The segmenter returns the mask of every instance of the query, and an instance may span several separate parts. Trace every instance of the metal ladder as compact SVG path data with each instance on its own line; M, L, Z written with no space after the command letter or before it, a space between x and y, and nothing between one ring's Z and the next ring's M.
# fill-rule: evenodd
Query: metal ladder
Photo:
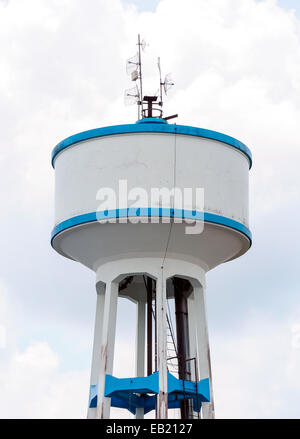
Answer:
M179 378L178 353L177 354L176 342L174 332L170 315L170 309L167 313L167 365L169 372L173 374L177 378ZM189 361L190 365L189 370L186 370L187 380L193 381L192 376L192 368L195 368L194 372L196 387L197 388L198 373L197 369L197 365L195 359L191 359L187 361ZM200 419L201 417L200 412L193 411L193 419ZM180 414L179 410L177 414L180 419Z
M173 374L177 379L179 376L178 355L176 345L176 340L170 314L170 309L168 309L166 313L167 329L166 327L167 343L167 367L169 372ZM199 412L193 411L193 418L196 419L202 418ZM152 313L155 322L156 319L155 306L152 306ZM188 380L192 380L192 373L190 369L187 373L189 376ZM175 409L177 413L176 417L180 418L180 410ZM195 368L195 376L197 383L197 376L198 374ZM196 364L193 360L192 363L196 369ZM156 345L156 340L155 343ZM155 351L156 353L156 348Z
M171 318L168 311L166 315L167 319L167 327L166 331L167 339L167 367L169 372L173 374L177 379L178 377L178 356L175 337L172 325Z
M170 317L169 312L166 313L167 321L167 326L166 330L167 340L167 367L169 372L173 374L177 379L178 377L178 357L177 353L175 336ZM154 320L155 322L156 320L155 307L156 306L152 305L152 313ZM156 339L155 341L155 346L156 344ZM156 348L155 351L156 353Z

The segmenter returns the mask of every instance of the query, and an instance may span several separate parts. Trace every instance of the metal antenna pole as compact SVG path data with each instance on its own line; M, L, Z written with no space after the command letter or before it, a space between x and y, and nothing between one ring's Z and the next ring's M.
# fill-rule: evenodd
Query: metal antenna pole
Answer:
M162 81L161 72L160 57L158 57L158 64L160 79L160 103L159 103L162 108L163 105L162 89L163 82L162 84Z
M143 104L142 106L143 98L142 80L142 72L141 55L141 49L140 34L138 34L138 45L139 63L139 70L140 88L140 101L139 106L141 106L141 113L139 110L139 119L140 117L140 112L142 115L143 109Z

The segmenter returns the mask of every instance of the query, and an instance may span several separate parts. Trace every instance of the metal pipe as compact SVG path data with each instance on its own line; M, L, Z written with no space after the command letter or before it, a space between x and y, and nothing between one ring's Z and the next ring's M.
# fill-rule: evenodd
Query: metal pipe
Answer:
M179 379L185 380L189 379L190 366L188 362L189 357L188 320L188 314L186 282L185 280L178 278L174 278L173 281L174 289L176 322L177 344L178 363ZM193 412L189 399L181 401L181 419L191 419L193 416Z
M141 53L141 49L140 34L138 34L138 50L139 66L139 70L140 88L140 104L141 112L140 110L139 115L141 114L143 118L143 98L142 81L142 70Z
M152 283L152 279L149 277L147 277L146 286L147 284L147 374L148 376L152 374L152 289L153 291Z

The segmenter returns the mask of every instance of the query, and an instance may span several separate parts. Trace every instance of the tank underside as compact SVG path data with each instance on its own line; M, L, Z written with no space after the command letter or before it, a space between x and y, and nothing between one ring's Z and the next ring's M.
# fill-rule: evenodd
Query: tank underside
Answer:
M94 221L68 228L55 234L52 240L52 245L56 251L64 256L77 261L95 271L102 264L123 258L148 257L164 258L164 257L180 259L200 265L206 272L220 264L236 258L244 254L251 245L251 238L244 233L231 227L207 222L201 222L203 226L202 232L197 234L186 234L186 227L190 225L184 223L180 224L175 223L169 224L145 224L141 223L133 224L129 222L126 224L117 222L113 224Z

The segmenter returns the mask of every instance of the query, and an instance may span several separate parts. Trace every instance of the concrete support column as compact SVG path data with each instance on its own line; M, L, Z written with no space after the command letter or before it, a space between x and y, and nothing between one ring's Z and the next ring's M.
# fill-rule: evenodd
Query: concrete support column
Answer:
M136 337L136 377L143 377L145 373L145 301L137 301L137 314ZM144 419L144 408L136 408L136 419Z
M94 338L92 358L91 375L90 382L90 386L97 386L99 374L101 357L102 331L104 310L105 294L105 290L104 285L98 288L97 295L96 312L94 332ZM97 409L88 407L87 419L95 419L97 416Z
M194 295L193 291L187 299L188 305L188 318L189 336L190 354L190 358L196 359L190 362L191 378L192 381L197 381L200 379L199 366L197 351L197 334L196 319L194 301ZM193 407L194 411L196 411L197 407ZM199 412L198 417L201 416Z
M107 374L112 374L113 370L114 345L115 341L116 320L117 314L118 288L118 283L110 281L106 283L103 322L102 334L101 355L98 382L98 395L97 414L97 418L104 419L108 419L110 414L110 398L104 397L105 383L105 378Z
M202 403L202 415L203 419L215 419L214 407L211 366L210 353L209 341L208 334L206 313L205 292L205 288L201 286L196 286L198 287L194 287L194 307L197 318L196 322L197 326L197 336L198 354L200 374L200 379L209 378L210 388L210 403Z
M156 283L156 310L157 332L157 344L158 360L159 382L159 394L157 400L157 419L168 419L168 406L167 373L167 360L166 321L166 280L163 275L163 271L162 269Z

